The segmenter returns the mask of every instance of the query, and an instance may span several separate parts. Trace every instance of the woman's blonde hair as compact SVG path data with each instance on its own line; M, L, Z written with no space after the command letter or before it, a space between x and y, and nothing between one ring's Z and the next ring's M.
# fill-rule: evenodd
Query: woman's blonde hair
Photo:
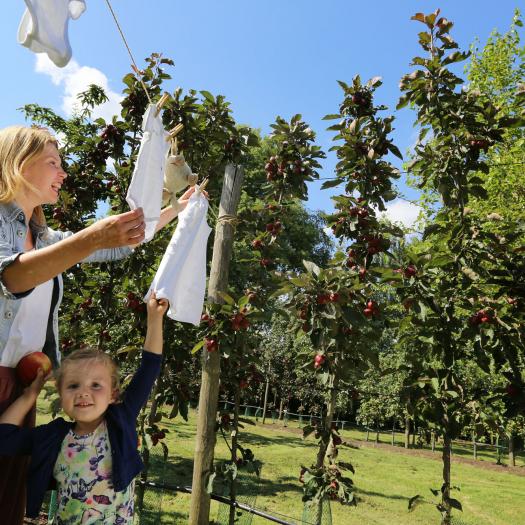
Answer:
M93 361L102 364L110 370L112 389L119 391L120 386L119 371L117 364L113 360L110 355L100 350L91 348L81 348L70 353L63 359L61 364L54 374L56 382L57 388L60 391L64 377L65 369L70 365L77 364L81 361Z
M43 150L46 145L50 143L58 147L57 139L46 129L34 127L18 126L12 126L0 130L0 203L12 202L22 188L35 190L21 174L24 170ZM44 214L40 205L34 211L34 218L41 224L45 224Z

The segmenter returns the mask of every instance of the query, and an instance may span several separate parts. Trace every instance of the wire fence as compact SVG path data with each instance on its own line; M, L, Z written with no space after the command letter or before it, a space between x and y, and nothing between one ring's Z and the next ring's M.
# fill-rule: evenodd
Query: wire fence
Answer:
M341 433L346 437L364 441L374 441L395 446L405 446L405 428L394 427L387 430L383 428L374 428L358 424L354 421L335 418L333 422ZM460 456L465 457L472 456L474 460L490 461L500 465L505 462L504 458L509 456L509 441L496 437L493 444L474 440L453 440L451 444L451 453ZM285 427L302 428L320 423L322 419L319 414L294 413L285 409L281 411L273 409L267 411L266 418L273 424L281 423ZM442 451L439 441L429 433L420 429L410 435L410 448L426 449L437 453ZM243 404L239 406L244 417L252 417L257 421L263 417L263 407L253 405ZM514 461L525 466L525 452L520 450L514 453ZM220 408L227 410L235 404L229 401L220 401Z

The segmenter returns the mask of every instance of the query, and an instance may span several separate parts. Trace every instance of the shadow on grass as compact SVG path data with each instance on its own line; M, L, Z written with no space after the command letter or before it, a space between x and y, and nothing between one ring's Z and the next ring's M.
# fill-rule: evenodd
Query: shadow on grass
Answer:
M356 487L356 491L358 495L363 495L383 498L397 500L403 500L407 501L408 504L409 496L395 495L396 494L388 495L380 492L363 490Z

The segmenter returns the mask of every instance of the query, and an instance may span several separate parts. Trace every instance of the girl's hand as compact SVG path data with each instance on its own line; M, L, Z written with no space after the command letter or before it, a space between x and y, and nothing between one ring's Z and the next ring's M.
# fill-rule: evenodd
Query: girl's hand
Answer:
M189 188L188 189L177 201L182 211L187 205L191 196L192 196L195 191L196 188L197 187L193 186ZM208 194L206 191L202 191L202 194L207 198L208 198Z
M162 318L168 309L169 303L167 299L157 299L154 291L153 290L147 303L147 311L149 319L158 319Z
M52 372L45 376L42 368L38 368L37 375L31 384L24 390L24 394L30 399L36 401L46 381L52 376Z

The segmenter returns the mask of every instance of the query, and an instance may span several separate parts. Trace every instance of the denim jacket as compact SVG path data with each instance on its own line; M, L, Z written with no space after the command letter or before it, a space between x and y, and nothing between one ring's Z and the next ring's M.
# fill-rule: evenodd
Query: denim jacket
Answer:
M20 254L24 252L25 240L27 236L27 229L24 212L14 203L0 203L0 355L4 349L10 332L11 326L20 306L20 299L31 293L32 289L22 293L14 294L8 291L3 282L2 273L7 266L15 261ZM58 313L63 293L63 284L61 274L53 278L53 292L45 342L43 352L47 354L56 368L60 362L60 354L58 340ZM41 226L31 219L29 224L35 240L35 249L43 248L58 242L74 234L73 233L56 231L46 226ZM132 252L130 247L98 250L82 261L84 263L109 261L121 259L127 256Z

